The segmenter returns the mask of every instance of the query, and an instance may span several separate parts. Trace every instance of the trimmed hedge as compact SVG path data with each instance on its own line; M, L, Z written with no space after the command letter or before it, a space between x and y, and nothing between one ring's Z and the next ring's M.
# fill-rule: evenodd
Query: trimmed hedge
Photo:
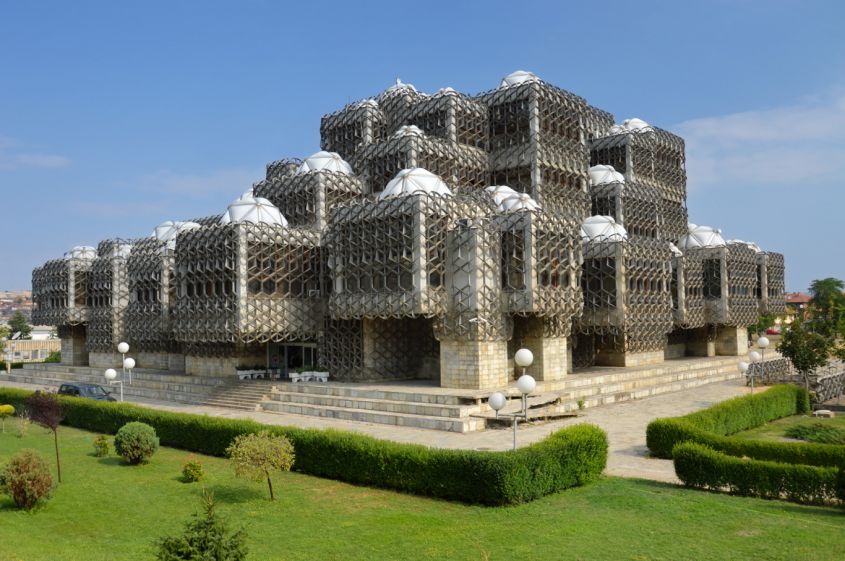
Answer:
M734 433L756 427L773 420L810 411L809 395L805 389L795 385L779 385L752 396L743 396L722 402L711 407L682 417L657 419L648 424L646 434L648 447L655 456L672 459L672 450L675 445L687 441L696 442L733 456L745 456L756 459L817 466L832 466L845 465L845 446L809 443L799 443L738 439L728 436Z
M12 362L10 363L11 369L19 369L23 368L24 363L22 362ZM6 371L6 362L2 360L0 360L0 375Z
M720 491L728 488L732 494L773 499L783 499L804 504L825 504L838 499L845 499L841 486L843 478L842 468L788 464L735 457L694 442L685 442L674 447L672 453L676 474L686 486Z
M489 505L502 505L522 503L577 485L582 485L598 478L606 465L608 445L606 433L596 426L580 424L557 431L542 441L514 451L492 452L441 449L392 442L344 431L304 429L261 424L250 420L231 419L163 411L124 403L106 402L59 396L65 412L64 424L91 431L113 434L127 422L140 421L154 427L162 445L225 458L225 450L234 438L241 434L265 430L286 436L293 444L296 454L295 470L308 474L358 484L368 485L435 497ZM0 401L16 404L21 403L32 392L0 387Z

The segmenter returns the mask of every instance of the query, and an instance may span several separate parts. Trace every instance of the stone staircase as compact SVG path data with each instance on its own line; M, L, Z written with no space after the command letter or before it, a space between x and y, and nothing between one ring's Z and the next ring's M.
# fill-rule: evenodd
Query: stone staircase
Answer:
M353 421L459 432L483 430L496 416L486 403L489 391L448 390L409 382L388 384L341 384L280 383L261 407L264 411L315 416ZM581 370L559 381L539 383L534 395L542 394L544 399L530 408L530 418L536 420L569 416L584 408L633 400L740 377L737 367L737 356L671 360L659 365L630 368L597 367ZM504 392L515 399L520 394L513 385Z
M278 381L264 380L257 380L229 381L227 383L216 386L200 404L209 406L222 407L251 411L260 410L262 402L268 399L279 383Z

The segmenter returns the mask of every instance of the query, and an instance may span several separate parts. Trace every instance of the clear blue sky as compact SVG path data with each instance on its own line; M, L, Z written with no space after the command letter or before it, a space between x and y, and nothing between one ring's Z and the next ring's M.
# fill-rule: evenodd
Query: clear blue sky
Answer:
M845 140L845 3L839 1L585 2L298 2L284 5L280 2L28 2L0 1L0 219L4 233L0 263L0 289L29 288L31 268L79 244L92 245L109 236L146 236L160 221L215 214L262 176L264 163L282 157L307 155L319 149L319 116L351 101L380 92L398 77L429 93L447 85L470 94L495 87L502 76L516 69L527 69L623 119L636 116L687 138L690 220L722 228L726 238L746 239L787 255L787 290L804 290L812 279L830 276L844 278Z

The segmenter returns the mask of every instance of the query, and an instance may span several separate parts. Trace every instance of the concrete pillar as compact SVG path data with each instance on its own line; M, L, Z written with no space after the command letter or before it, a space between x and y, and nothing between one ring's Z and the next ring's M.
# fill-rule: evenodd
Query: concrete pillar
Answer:
M716 354L720 356L740 356L745 355L748 351L748 338L747 329L743 327L725 326L718 326L717 331L715 345Z
M526 371L538 381L549 381L562 380L566 375L568 370L569 357L567 341L567 337L555 337L531 336L523 336L522 346L532 351L534 358L533 364Z
M440 344L440 373L441 387L461 389L502 389L509 383L508 369L507 341L466 341L442 340Z
M643 352L628 352L616 351L612 349L599 349L596 355L595 364L598 366L607 366L632 367L659 364L664 363L664 350Z
M61 338L61 364L72 366L89 366L89 354L86 348L86 331L84 326L75 326L70 328L70 334Z
M710 338L710 328L705 327L691 330L686 343L686 354L690 356L705 357L711 357L716 356L716 342Z

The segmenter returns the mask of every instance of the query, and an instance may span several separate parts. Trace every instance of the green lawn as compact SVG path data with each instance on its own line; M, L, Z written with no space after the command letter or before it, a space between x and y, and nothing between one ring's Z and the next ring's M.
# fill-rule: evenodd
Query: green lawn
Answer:
M522 506L501 508L468 506L344 484L294 473L280 475L274 483L281 499L269 502L265 485L234 479L225 459L203 458L210 478L204 484L215 492L221 513L234 524L246 526L252 560L482 560L668 560L840 560L845 542L845 510L804 506L693 491L646 481L608 478L587 487L570 490ZM9 498L0 498L0 561L140 560L153 558L152 542L159 536L180 531L184 521L200 508L200 485L179 482L180 466L188 453L162 448L148 465L129 467L114 458L94 458L91 433L64 427L60 429L64 482L47 505L32 513L15 510ZM9 433L0 435L0 464L21 447L38 448L52 462L52 441L47 431L35 426L24 440Z
M786 431L789 427L798 425L809 426L817 424L845 430L845 415L839 415L833 418L818 418L801 415L782 418L752 429L738 433L731 436L748 439L783 440L787 438Z

